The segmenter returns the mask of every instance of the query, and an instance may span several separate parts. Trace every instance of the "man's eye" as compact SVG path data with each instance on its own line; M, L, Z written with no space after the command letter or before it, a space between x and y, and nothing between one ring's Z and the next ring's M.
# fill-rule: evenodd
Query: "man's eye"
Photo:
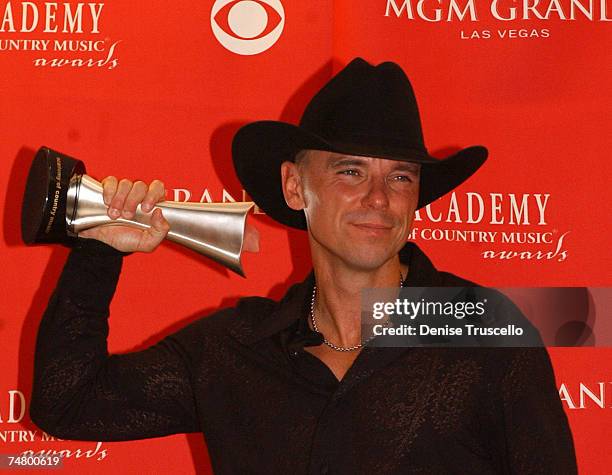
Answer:
M341 174L352 176L359 176L359 171L355 169L345 169L347 170L342 170L338 172Z
M413 181L412 177L408 175L397 175L392 177L392 180L398 182L406 182L408 183Z

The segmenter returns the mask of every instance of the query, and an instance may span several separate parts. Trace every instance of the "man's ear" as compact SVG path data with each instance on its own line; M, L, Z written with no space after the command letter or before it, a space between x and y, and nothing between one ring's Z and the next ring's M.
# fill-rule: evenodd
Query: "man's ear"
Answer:
M299 173L297 165L292 162L286 161L281 164L281 178L283 194L287 205L292 209L298 211L304 209L305 205L301 177Z

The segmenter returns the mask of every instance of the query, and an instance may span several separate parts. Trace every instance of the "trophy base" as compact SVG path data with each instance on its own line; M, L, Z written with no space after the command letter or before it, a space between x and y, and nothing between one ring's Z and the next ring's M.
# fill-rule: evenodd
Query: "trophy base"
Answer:
M46 147L41 147L37 153L32 163L28 176L22 205L21 222L22 239L26 244L43 243L66 243L72 240L73 236L68 230L66 217L67 201L67 194L71 178L75 175L81 175L85 173L84 163L78 160L54 151Z

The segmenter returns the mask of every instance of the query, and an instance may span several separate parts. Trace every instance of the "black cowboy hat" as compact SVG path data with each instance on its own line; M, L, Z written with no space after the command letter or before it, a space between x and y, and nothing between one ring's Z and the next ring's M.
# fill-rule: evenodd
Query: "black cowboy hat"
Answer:
M416 100L411 84L402 69L396 63L386 62L374 67L361 58L356 58L328 82L313 98L305 109L299 126L277 121L260 121L248 124L239 129L233 140L232 151L235 169L244 188L262 210L278 222L299 229L306 229L305 213L293 210L286 205L281 186L280 164L286 161L292 161L300 150L309 149L419 163L421 164L420 188L418 208L425 206L458 186L473 174L486 160L488 151L482 145L466 148L443 160L431 157L424 145L422 129Z

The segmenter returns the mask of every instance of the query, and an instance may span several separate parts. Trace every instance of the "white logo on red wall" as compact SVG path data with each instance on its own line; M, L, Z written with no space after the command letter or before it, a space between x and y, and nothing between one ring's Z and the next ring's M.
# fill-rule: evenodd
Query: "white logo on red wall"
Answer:
M104 17L106 12L104 3L96 3L48 2L42 3L10 1L0 5L0 54L22 55L26 61L30 61L36 67L71 69L113 69L118 66L119 62L116 56L119 40L109 38L103 34Z
M211 11L211 26L216 39L228 50L241 55L253 55L261 53L272 47L279 39L284 27L285 19L284 8L279 0L216 0Z
M459 37L463 40L519 40L538 38L550 38L552 34L551 28L540 28L549 24L557 26L559 22L612 22L612 7L607 0L591 1L581 0L550 0L520 1L491 0L487 1L465 0L455 0L432 2L421 0L383 0L384 4L384 16L409 22L417 22L423 24L443 24L450 25L454 22L461 24L474 25L483 24L489 28L468 28L459 30Z
M566 408L572 410L597 409L607 409L612 408L612 404L606 400L606 393L608 397L612 388L612 382L608 381L598 381L587 384L582 382L571 384L562 383L559 388L559 395L561 400Z
M430 204L416 212L409 239L416 241L440 241L470 244L476 246L482 258L490 260L507 261L555 262L564 262L569 256L567 245L570 229L561 229L549 221L549 211L555 201L550 193L468 192L454 191L445 197Z

